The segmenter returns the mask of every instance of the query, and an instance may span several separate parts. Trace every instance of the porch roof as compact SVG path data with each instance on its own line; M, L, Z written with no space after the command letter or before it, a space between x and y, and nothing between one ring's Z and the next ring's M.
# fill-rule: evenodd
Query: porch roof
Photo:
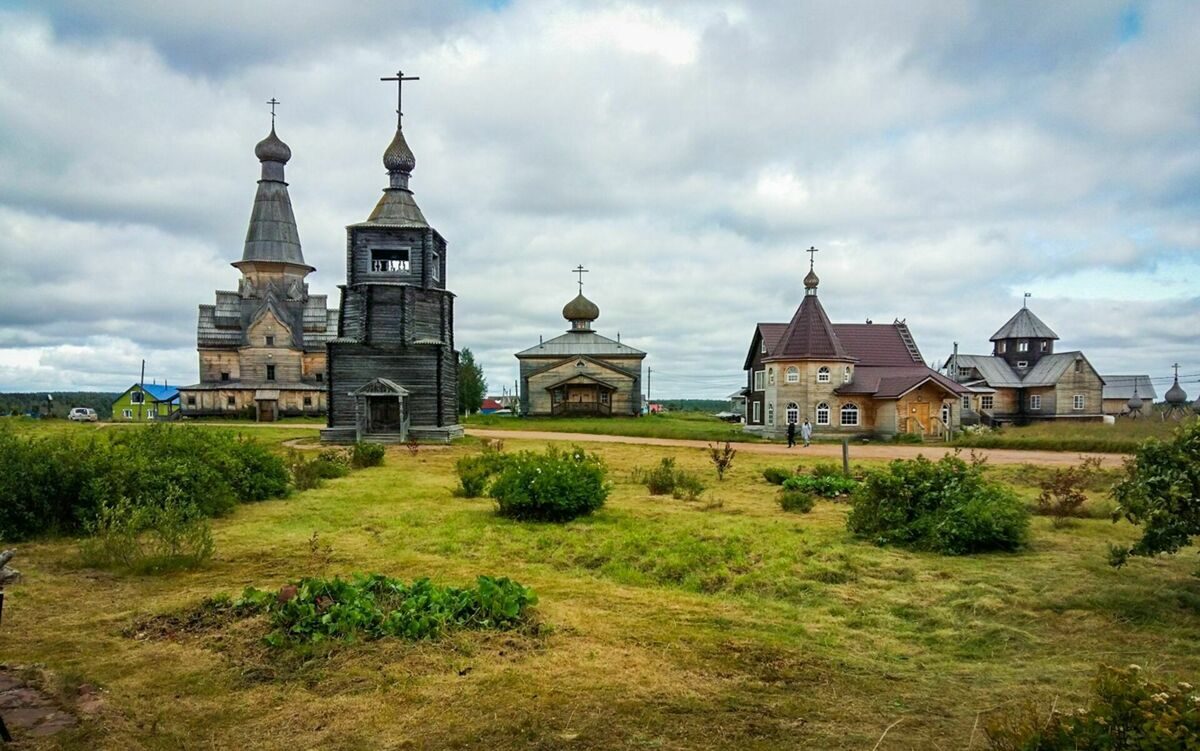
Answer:
M546 387L547 390L578 382L586 382L597 385L608 390L613 391L619 390L617 386L591 376L584 374L575 374L551 384Z

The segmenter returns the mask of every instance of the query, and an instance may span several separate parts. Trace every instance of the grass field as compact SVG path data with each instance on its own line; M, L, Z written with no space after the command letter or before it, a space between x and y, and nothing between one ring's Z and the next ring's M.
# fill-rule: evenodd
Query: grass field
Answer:
M564 525L518 523L497 518L489 501L454 498L453 460L476 449L471 441L445 449L389 450L386 466L361 471L285 500L244 506L214 524L218 558L202 571L155 577L120 577L78 567L72 540L50 540L21 545L18 564L27 578L8 592L0 638L0 654L6 663L44 663L68 686L91 681L104 689L107 705L96 720L37 748L100 749L256 748L731 749L871 749L893 722L879 749L979 749L978 713L1030 699L1077 707L1098 663L1140 663L1166 678L1200 678L1200 588L1195 551L1112 570L1106 563L1106 546L1135 536L1129 525L1086 519L1062 530L1035 518L1031 545L1022 553L955 558L874 547L847 535L844 505L821 501L809 515L783 515L760 472L779 458L740 455L726 480L718 484L700 450L594 445L610 466L614 489L608 504L592 518ZM540 630L526 633L462 633L438 642L384 641L344 646L305 662L272 653L245 627L154 632L131 627L145 617L184 610L216 592L238 593L246 585L275 588L299 576L369 571L463 585L481 573L510 576L537 590ZM649 497L629 473L665 455L710 478L710 490L696 503ZM1017 467L990 470L1031 498L1033 474ZM332 553L313 555L308 542L315 531ZM280 441L289 433L261 430L255 439ZM508 451L540 444L511 440Z
M1181 423L1176 421L1165 421L1155 417L1141 420L1120 420L1114 425L1093 422L1083 423L1065 421L1038 423L1023 427L1007 427L1000 430L974 435L964 434L955 440L955 445L979 448L999 448L1062 451L1133 452L1142 441L1149 438L1168 439Z
M533 417L515 418L511 416L473 415L465 421L465 426L504 430L543 431L696 440L754 442L762 439L745 432L740 424L726 423L708 414L680 412L648 415L635 418L545 418Z

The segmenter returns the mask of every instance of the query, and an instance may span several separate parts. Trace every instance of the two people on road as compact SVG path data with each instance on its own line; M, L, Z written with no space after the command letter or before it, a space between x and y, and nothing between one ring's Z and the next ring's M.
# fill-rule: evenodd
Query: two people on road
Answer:
M800 432L804 447L810 446L812 432L812 426L806 417L803 424L800 428ZM789 448L795 446L796 430L797 425L793 422L789 422L787 428L787 439Z

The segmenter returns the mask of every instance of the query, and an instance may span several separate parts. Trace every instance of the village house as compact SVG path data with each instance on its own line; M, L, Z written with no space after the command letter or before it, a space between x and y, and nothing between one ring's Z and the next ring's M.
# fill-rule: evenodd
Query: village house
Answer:
M160 421L174 418L180 407L180 390L175 386L153 384L135 384L120 395L112 404L112 420L120 422Z
M1149 375L1103 375L1102 406L1104 415L1126 416L1136 411L1150 412L1148 408L1138 409L1131 408L1131 401L1136 405L1152 405L1157 396L1155 389Z
M337 312L326 308L326 295L310 295L306 277L315 269L305 263L284 173L292 151L276 134L273 121L270 134L254 148L262 167L241 260L232 264L242 274L237 291L217 291L214 305L199 305L197 340L200 382L179 389L183 416L240 416L268 422L286 415L319 415L325 413L326 340L337 330Z
M1104 380L1081 351L1054 352L1055 342L1060 338L1027 307L1023 307L991 336L992 355L952 354L943 365L948 375L968 390L969 396L964 398L964 406L986 424L991 425L1062 419L1098 420L1102 418Z
M578 295L563 307L562 315L571 324L566 333L517 353L520 373L520 408L522 414L532 416L635 416L641 414L642 363L647 353L616 341L596 333L591 326L601 313L598 306L583 295L581 281ZM587 271L581 266L575 270L581 277Z
M927 366L905 322L897 320L890 324L832 324L818 298L819 279L810 262L810 271L804 279L805 296L789 323L757 323L744 364L747 373L745 430L776 439L785 435L789 423L797 424L809 419L816 435L832 433L848 435L871 434L889 436L904 432L930 438L946 438L959 424L960 400L966 389Z

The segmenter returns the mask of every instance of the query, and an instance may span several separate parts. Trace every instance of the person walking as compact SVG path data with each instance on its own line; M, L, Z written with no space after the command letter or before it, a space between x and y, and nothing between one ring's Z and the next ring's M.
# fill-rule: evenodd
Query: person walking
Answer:
M808 447L810 445L812 434L812 426L806 417L801 428L801 434L804 447Z
M796 429L796 425L794 421L789 421L787 427L787 444L789 448L794 447L795 443Z

